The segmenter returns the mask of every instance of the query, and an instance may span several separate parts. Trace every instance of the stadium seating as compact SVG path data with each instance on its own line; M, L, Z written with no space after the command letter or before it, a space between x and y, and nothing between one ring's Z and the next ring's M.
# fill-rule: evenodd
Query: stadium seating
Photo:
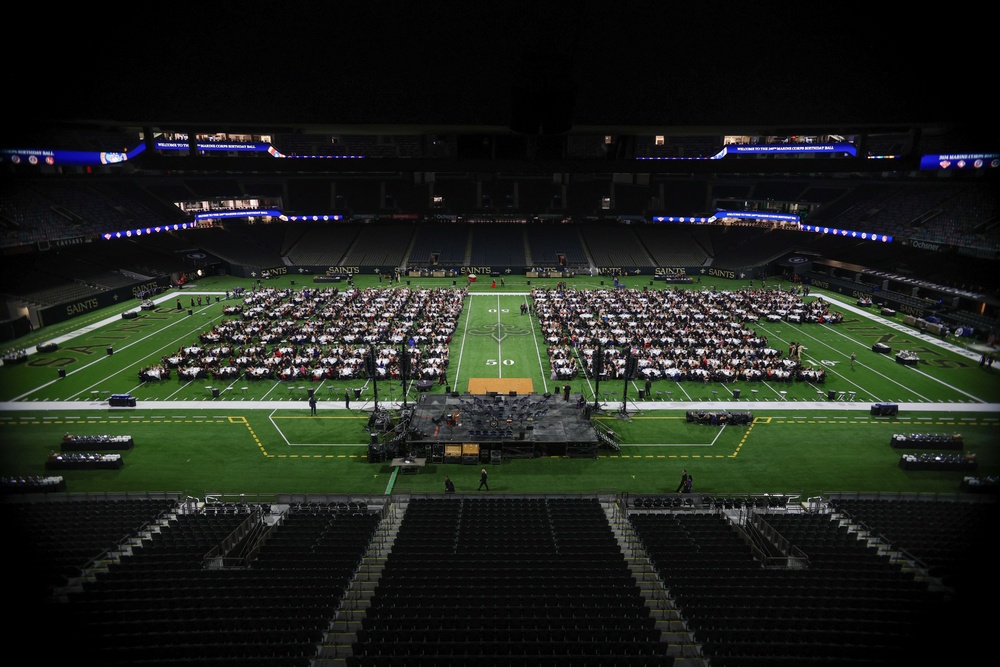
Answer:
M586 664L669 665L682 655L722 664L888 664L919 654L927 619L938 617L947 629L962 616L950 599L973 600L996 507L996 496L956 499L873 498L839 493L813 512L788 504L788 495L698 496L687 505L674 493L615 501L628 524L609 522L608 505L589 497L416 497L404 502L391 531L379 533L384 515L372 502L304 497L280 505L212 501L196 506L172 496L88 499L62 494L48 499L5 496L5 505L19 530L16 541L46 575L35 584L62 600L50 611L79 641L73 651L109 665L138 663L155 654L160 661L202 665L234 663L308 666L316 656L336 656L358 667L404 660L409 664ZM688 639L650 610L648 584L683 617ZM626 560L618 534L631 534L656 576L641 586L635 560ZM366 553L382 553L379 567L357 577ZM349 597L365 606L343 606Z

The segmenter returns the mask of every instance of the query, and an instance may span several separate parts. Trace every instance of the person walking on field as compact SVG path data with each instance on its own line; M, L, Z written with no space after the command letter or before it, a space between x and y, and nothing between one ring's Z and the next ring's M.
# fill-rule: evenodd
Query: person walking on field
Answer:
M681 480L675 492L678 493L683 492L688 483L689 476L685 468L682 472Z
M488 472L484 467L481 471L480 479L480 483L478 489L478 490L482 490L485 486L485 490L489 491L488 480Z
M857 356L855 352L852 352L850 356L850 360L851 368L854 369L854 367Z

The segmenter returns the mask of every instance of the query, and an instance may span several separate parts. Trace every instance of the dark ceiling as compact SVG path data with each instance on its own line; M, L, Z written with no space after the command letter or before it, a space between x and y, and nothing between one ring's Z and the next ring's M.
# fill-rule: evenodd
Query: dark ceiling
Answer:
M372 0L362 2L263 3L176 3L161 8L133 7L102 17L89 5L61 7L58 23L51 20L52 8L40 3L24 9L23 26L44 26L36 52L8 43L8 58L18 57L21 68L8 63L8 108L19 121L92 120L159 127L198 124L210 129L239 126L340 128L356 126L509 128L530 134L594 128L713 128L734 132L759 127L801 129L949 123L985 124L987 111L981 80L988 67L985 49L993 43L975 37L990 25L982 9L964 8L962 17L918 15L916 6L905 6L890 20L819 3L655 2L463 2L407 3Z

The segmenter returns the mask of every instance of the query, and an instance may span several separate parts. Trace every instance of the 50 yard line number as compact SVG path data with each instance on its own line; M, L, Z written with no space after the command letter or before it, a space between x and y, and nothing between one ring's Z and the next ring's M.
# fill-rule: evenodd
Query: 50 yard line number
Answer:
M502 361L495 359L486 359L486 366L497 366L501 365L506 366L514 366L514 359L505 359ZM509 313L511 308L490 308L488 312L495 313Z
M512 366L515 364L515 360L511 359L505 359L501 360L495 359L486 359L486 366L495 366L499 365L508 366ZM499 314L511 312L510 308L490 308L487 312Z

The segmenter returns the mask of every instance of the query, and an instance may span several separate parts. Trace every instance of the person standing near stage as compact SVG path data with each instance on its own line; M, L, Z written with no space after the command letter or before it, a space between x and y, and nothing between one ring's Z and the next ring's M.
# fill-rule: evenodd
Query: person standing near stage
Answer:
M317 416L317 400L314 394L309 399L309 404L312 416Z
M482 490L485 485L486 491L489 491L488 480L488 473L486 468L482 468L480 478L480 482L478 490Z
M345 389L345 409L349 409L350 407L350 388L346 388L348 389Z

